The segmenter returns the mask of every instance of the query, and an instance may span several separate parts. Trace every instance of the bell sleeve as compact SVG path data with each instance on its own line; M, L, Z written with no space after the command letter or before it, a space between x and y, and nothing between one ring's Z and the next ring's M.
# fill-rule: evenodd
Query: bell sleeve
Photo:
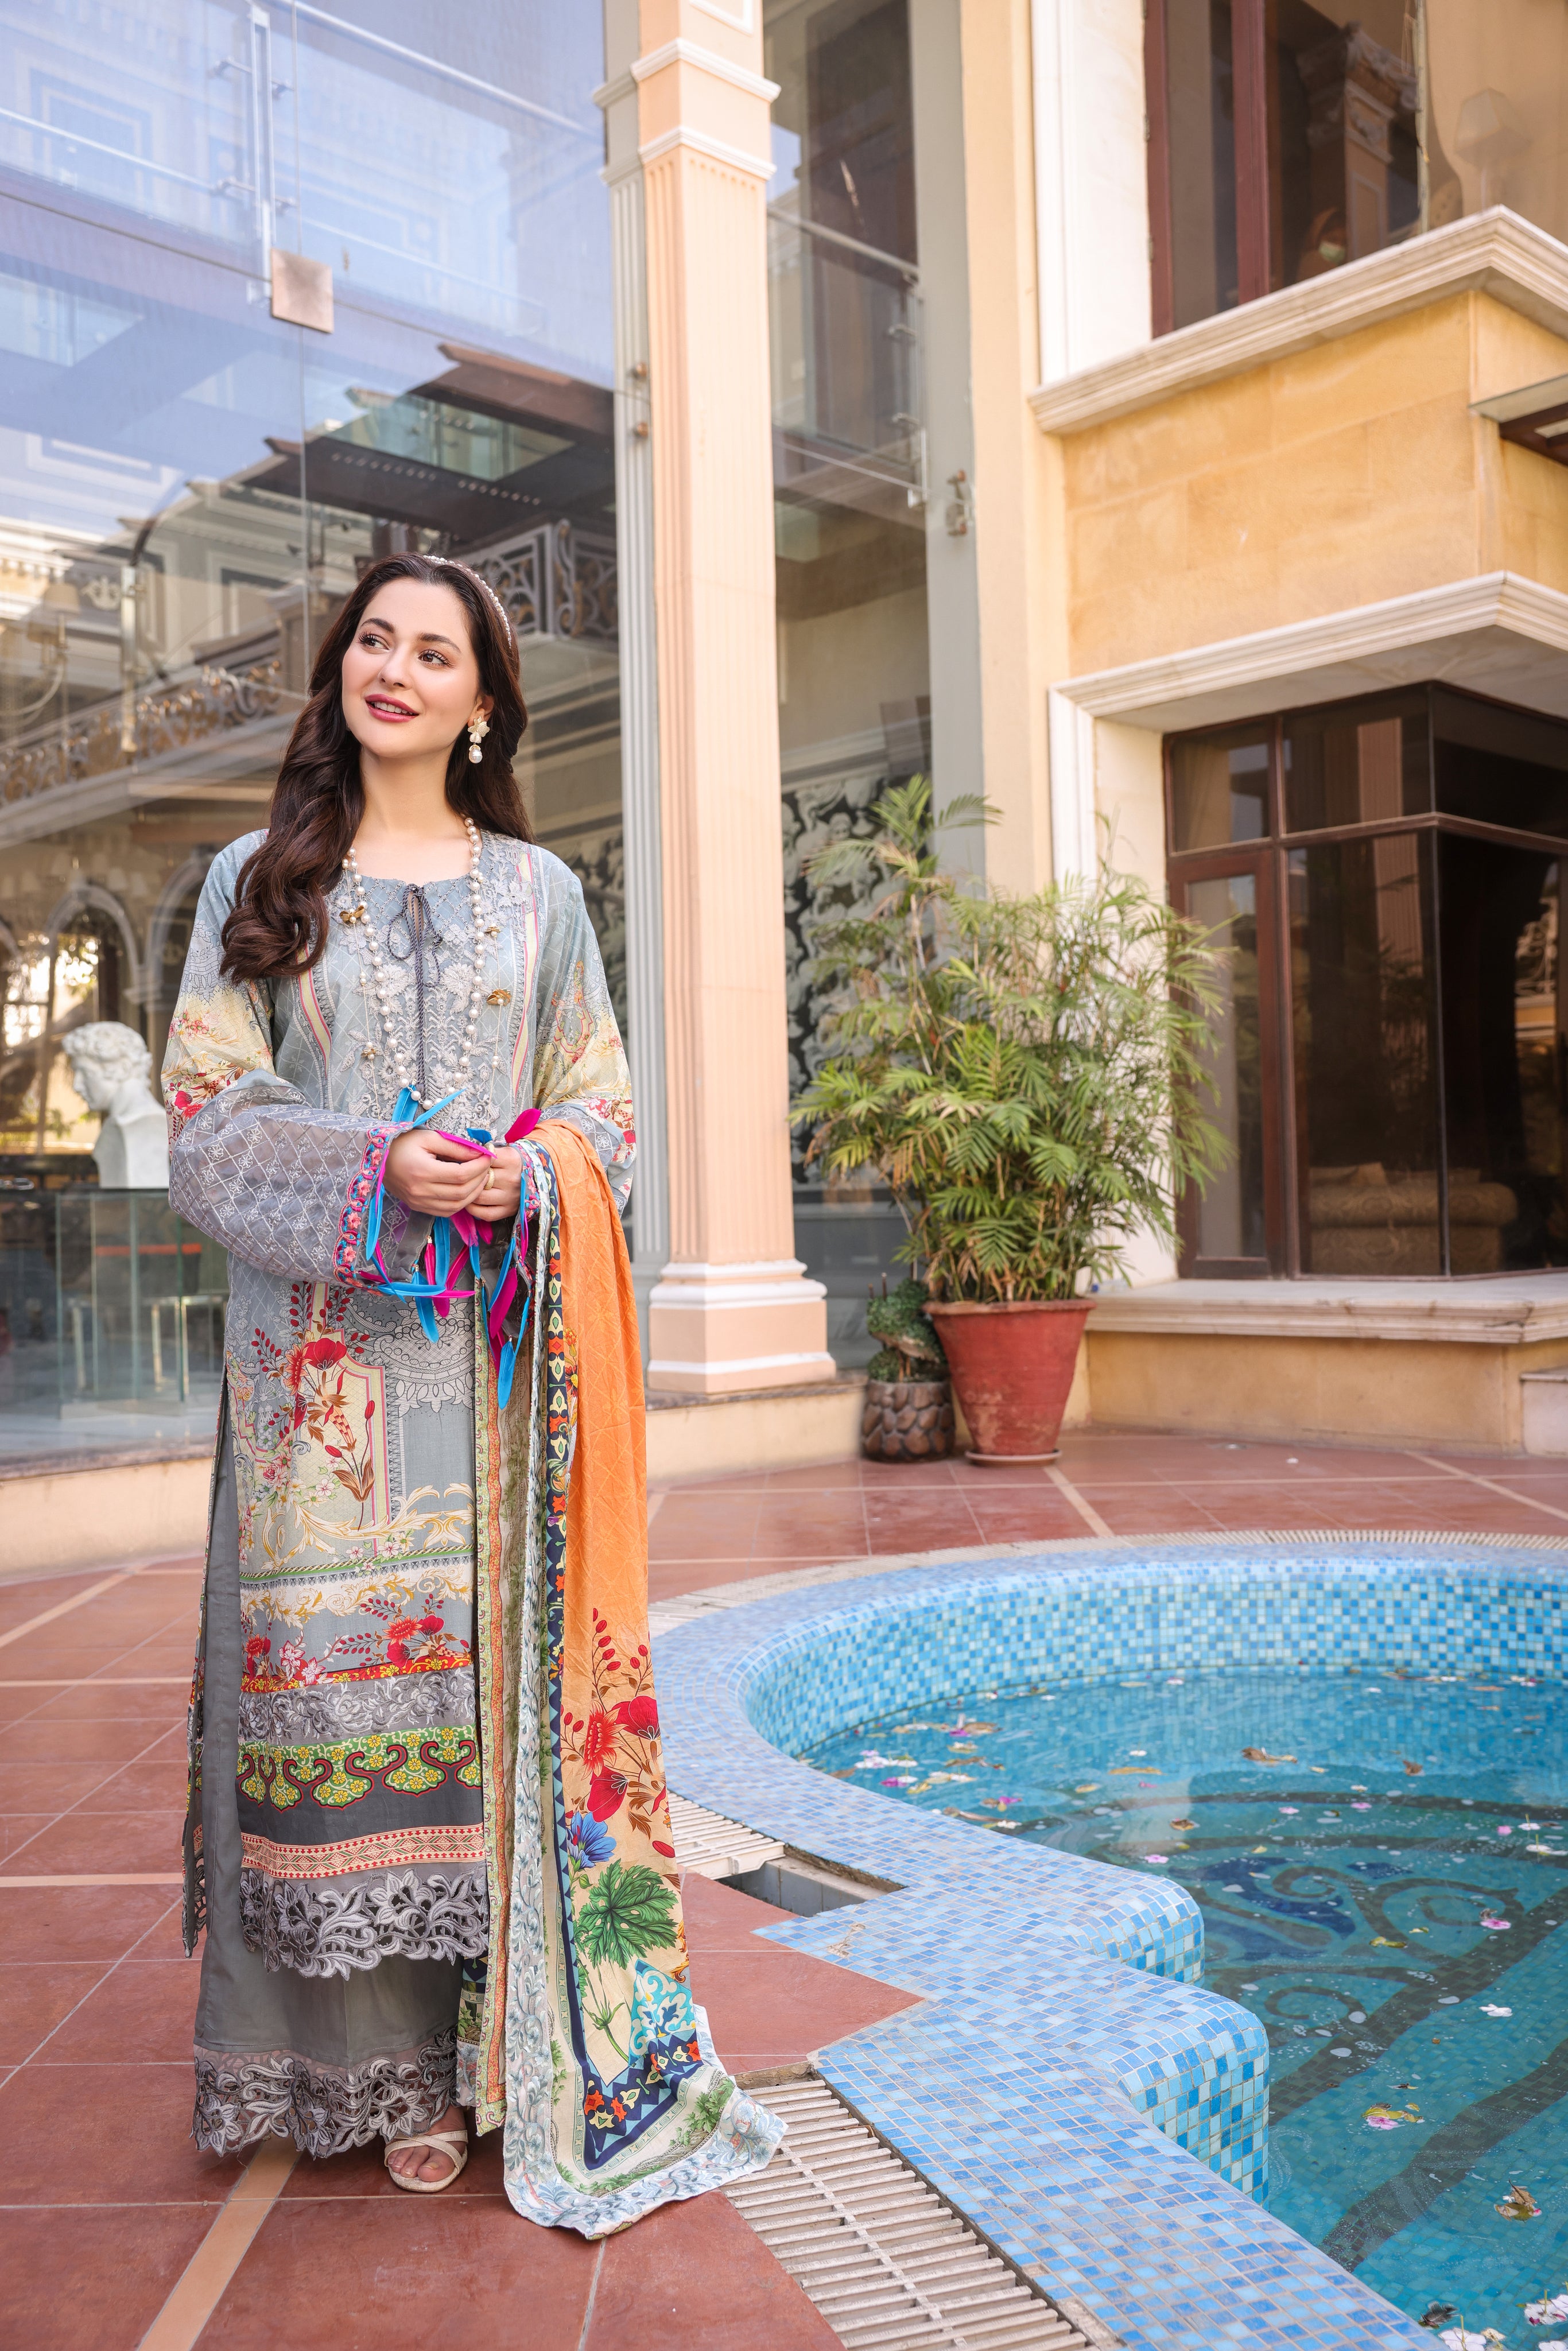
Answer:
M622 1210L630 1193L636 1147L629 1070L597 943L578 879L561 861L535 852L542 904L533 1075L533 1102L543 1120L572 1125L582 1134L603 1164L616 1207Z
M401 1126L317 1108L277 1071L276 1055L278 982L238 982L221 976L221 938L239 868L258 837L254 835L219 853L201 894L162 1075L170 1128L170 1203L181 1216L250 1265L281 1278L352 1284L377 1279L362 1248L367 1211L381 1187L387 1153ZM419 1245L428 1221L400 1217L382 1231L382 1254L389 1267Z

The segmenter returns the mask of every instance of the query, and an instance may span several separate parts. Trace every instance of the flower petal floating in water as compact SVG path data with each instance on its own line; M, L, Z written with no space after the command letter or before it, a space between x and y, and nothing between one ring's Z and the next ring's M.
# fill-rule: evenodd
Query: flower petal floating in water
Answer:
M1281 1806L1279 1809L1281 1816L1295 1817L1300 1808L1292 1806Z
M1481 2012L1493 2017L1511 2017L1512 2011L1511 2006L1485 2002Z
M1404 1949L1407 1947L1402 1940L1375 1936L1372 1940L1374 1948Z
M1365 1802L1354 1802L1351 1806L1353 1811L1363 1813L1370 1811L1372 1807L1370 1803Z
M1364 2119L1368 2126L1379 2129L1393 2129L1420 2119L1418 2113L1415 2108L1396 2109L1381 2103L1365 2109Z
M1284 1753L1277 1755L1271 1754L1264 1747L1246 1746L1241 1751L1245 1760L1267 1765L1279 1765L1296 1762L1297 1759L1293 1754Z
M1151 1864L1161 1865L1167 1863L1168 1856L1160 1853L1147 1853L1144 1857L1145 1861Z
M1490 1931L1510 1931L1512 1923L1505 1918L1490 1916L1483 1916L1479 1922L1482 1928Z
M1510 1836L1513 1833L1511 1826L1505 1824L1500 1824L1495 1831L1499 1836Z
M1528 2220L1542 2216L1541 2209L1527 2188L1521 2184L1516 2184L1504 2199L1494 2207L1500 2217L1512 2220Z
M1173 1819L1170 1825L1173 1830L1179 1832L1189 1831L1197 1825L1195 1819L1185 1817Z
M1568 2291L1526 2305L1524 2314L1527 2322L1533 2325L1540 2325L1560 2319L1568 2319Z
M1404 1771L1410 1776L1421 1776L1424 1768L1421 1763L1406 1760L1403 1763Z

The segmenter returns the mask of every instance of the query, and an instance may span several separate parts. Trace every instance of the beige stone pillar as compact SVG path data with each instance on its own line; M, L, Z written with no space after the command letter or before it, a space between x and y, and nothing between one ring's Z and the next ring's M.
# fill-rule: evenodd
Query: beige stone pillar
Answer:
M671 1260L651 1295L649 1386L706 1395L830 1378L824 1291L794 1257L789 1150L784 941L775 632L766 218L771 89L761 75L760 0L640 0L641 55L633 65L643 177L653 505Z

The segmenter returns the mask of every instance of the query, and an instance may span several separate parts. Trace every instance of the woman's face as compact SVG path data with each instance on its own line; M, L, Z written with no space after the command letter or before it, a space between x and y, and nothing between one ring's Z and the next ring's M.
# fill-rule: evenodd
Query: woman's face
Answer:
M465 607L452 588L396 577L372 595L341 666L341 694L347 725L362 747L382 760L444 758L472 718L489 716L493 701L482 692Z

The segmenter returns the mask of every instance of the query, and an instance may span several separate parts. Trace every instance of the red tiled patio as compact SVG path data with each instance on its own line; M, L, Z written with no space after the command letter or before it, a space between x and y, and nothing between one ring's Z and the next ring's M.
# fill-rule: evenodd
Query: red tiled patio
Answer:
M196 2154L189 2140L190 2042L198 1972L179 1948L176 1873L183 1771L183 1705L200 1573L194 1561L119 1573L108 1555L100 1572L0 1586L0 2339L37 2351L178 2351L331 2344L346 2351L495 2343L530 2351L606 2351L634 2337L640 2351L830 2351L837 2339L722 2195L668 2209L600 2246L521 2222L505 2202L496 2137L482 2142L456 2189L416 2203L392 2188L374 2149L318 2166L276 2142L246 2164ZM1068 1537L1304 1528L1568 1535L1568 1463L1091 1433L1070 1439L1055 1469L1008 1474L960 1463L899 1468L857 1463L667 1489L652 1498L653 1596L881 1554ZM904 1993L755 1938L781 1912L691 1876L685 1885L695 1982L723 2056L739 2073L776 2067L906 2003Z
M1423 1453L1096 1431L1067 1436L1059 1465L1015 1471L957 1461L895 1466L862 1460L672 1487L651 1497L651 1596L657 1600L710 1585L880 1554L1091 1536L1196 1535L1217 1531L1365 1530L1568 1535L1568 1460Z

